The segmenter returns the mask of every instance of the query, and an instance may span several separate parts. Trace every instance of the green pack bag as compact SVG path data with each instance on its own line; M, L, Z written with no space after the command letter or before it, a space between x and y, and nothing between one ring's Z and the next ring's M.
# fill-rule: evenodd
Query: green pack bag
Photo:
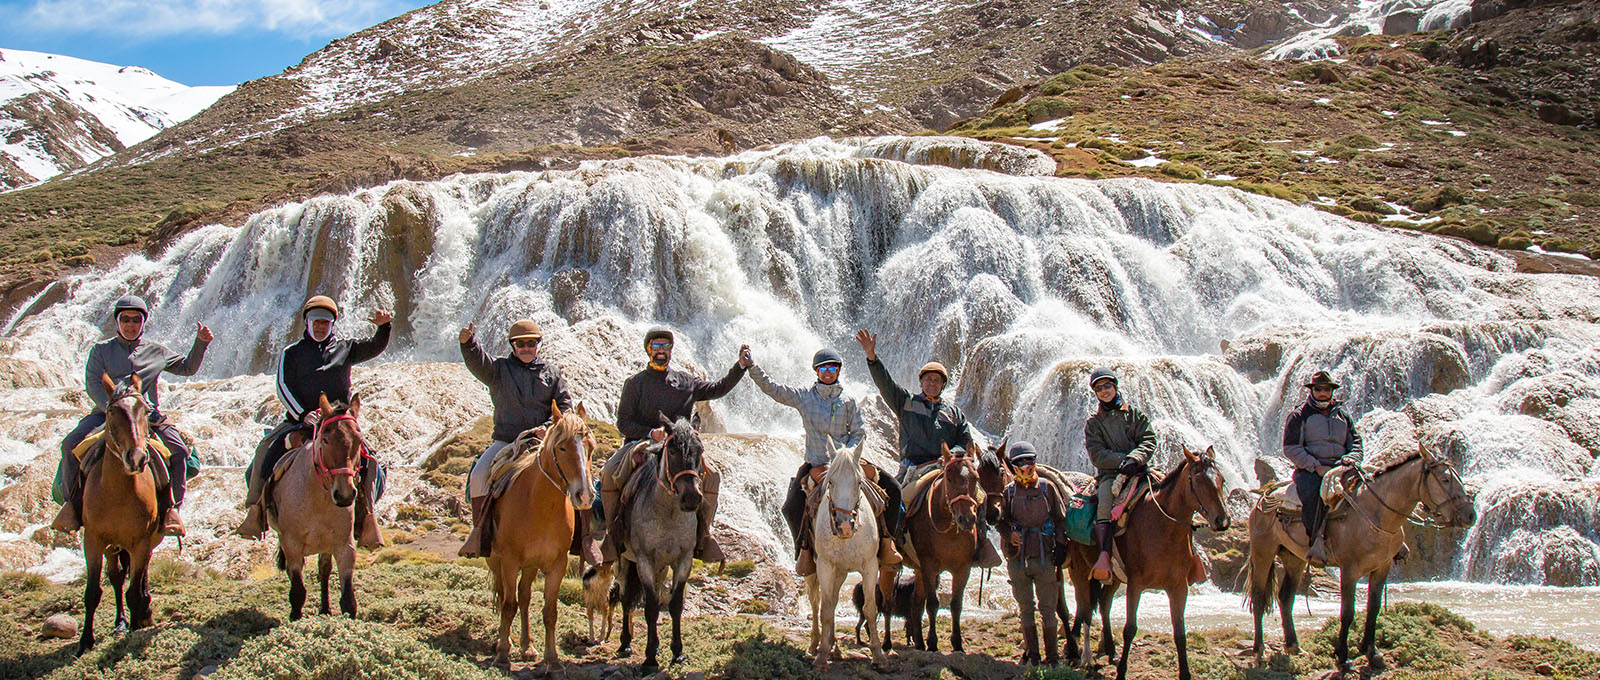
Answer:
M1064 534L1070 539L1084 545L1094 546L1093 527L1097 513L1097 496L1092 493L1080 493L1073 495L1067 500L1063 524Z

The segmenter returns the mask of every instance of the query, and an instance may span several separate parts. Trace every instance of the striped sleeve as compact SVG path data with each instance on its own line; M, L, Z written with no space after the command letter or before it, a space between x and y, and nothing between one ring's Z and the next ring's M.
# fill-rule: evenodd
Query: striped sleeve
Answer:
M288 360L288 348L281 354L275 383L277 396L287 409L292 419L296 421L303 420L306 410L294 397L291 390L285 380L285 370Z

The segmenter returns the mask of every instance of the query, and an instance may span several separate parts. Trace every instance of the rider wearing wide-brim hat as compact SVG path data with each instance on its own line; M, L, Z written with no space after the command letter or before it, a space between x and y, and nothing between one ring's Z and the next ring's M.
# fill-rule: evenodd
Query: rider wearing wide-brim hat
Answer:
M862 328L855 336L866 356L869 372L885 403L896 415L899 428L900 471L896 478L902 485L906 484L912 471L923 465L941 459L943 446L975 452L971 428L960 408L941 396L950 379L949 371L940 362L928 362L918 370L920 392L914 395L897 385L876 354L877 335ZM974 558L979 566L986 568L1000 566L1001 558L987 537L988 526L980 513L978 544ZM892 527L902 548L906 545L900 526Z
M803 577L815 572L814 557L803 520L806 499L804 481L814 468L831 464L829 439L841 449L852 449L865 438L865 430L857 401L844 396L844 387L840 382L843 359L835 350L821 349L811 358L817 380L808 388L789 387L773 381L746 351L741 354L741 364L747 368L752 380L761 391L778 403L792 407L800 413L805 434L805 459L790 484L782 510L797 548L797 574ZM880 527L880 559L887 564L898 564L902 560L894 547L889 525L897 520L900 513L900 487L887 472L879 469L877 483L885 490L887 498Z
M1360 465L1363 453L1361 440L1352 419L1333 394L1340 387L1328 371L1318 370L1303 386L1307 391L1307 400L1287 415L1283 440L1283 454L1295 467L1293 478L1297 494L1301 501L1303 525L1311 542L1307 556L1309 563L1318 568L1325 566L1326 506L1321 495L1323 477L1334 467Z
M1085 424L1085 444L1087 454L1096 471L1097 513L1093 533L1100 552L1091 573L1094 579L1107 580L1111 575L1111 552L1115 529L1111 522L1116 482L1119 476L1127 478L1127 484L1146 472L1150 458L1155 452L1157 441L1149 420L1143 411L1131 405L1120 391L1118 378L1110 368L1098 367L1091 372L1090 386L1096 398L1097 408Z
M464 557L475 557L485 554L489 546L483 542L483 521L489 500L490 467L497 453L527 431L534 440L542 440L552 422L552 404L566 412L573 407L565 380L557 367L541 358L538 353L543 331L534 320L523 319L512 323L507 333L507 355L493 359L475 340L475 323L461 329L458 340L463 359L470 373L488 387L493 408L492 442L476 461L468 475L468 493L471 506L473 529L458 553ZM585 538L583 558L590 563L598 563L599 556L587 529L588 512L578 512L575 517L577 534Z
M1018 608L1024 643L1023 662L1036 664L1041 662L1039 633L1035 627L1036 611L1042 616L1044 663L1054 666L1058 661L1056 610L1061 587L1059 565L1066 554L1063 527L1065 505L1061 491L1049 480L1038 475L1036 450L1029 441L1018 441L1007 447L1008 461L1014 473L1011 481L1004 490L998 527L1007 563L1008 576Z
M85 370L85 390L95 406L63 440L60 470L66 500L52 527L62 531L73 531L81 526L82 477L77 458L72 452L87 436L105 424L108 397L102 379L103 374L120 384L136 373L140 376L143 396L148 403L151 428L169 450L168 469L169 483L158 500L163 510L161 531L164 535L182 536L185 531L179 511L185 495L189 447L177 430L164 419L159 408L159 375L164 372L189 377L197 372L213 335L206 326L197 322L195 338L187 354L178 354L155 342L144 338L145 325L150 313L146 304L140 297L128 295L113 302L112 317L117 329L111 337L91 347Z
M353 340L339 337L333 328L340 314L337 303L327 296L317 295L309 298L301 307L299 315L304 324L302 338L284 349L280 357L275 380L276 395L286 410L284 418L257 446L253 459L247 470L246 519L236 532L248 538L259 538L268 527L261 502L266 480L276 463L287 450L287 439L291 433L312 431L320 415L318 400L324 396L331 402L348 404L351 400L351 367L375 358L388 346L393 316L385 310L375 310L367 320L377 327L372 337ZM382 546L383 540L372 511L378 491L375 486L378 473L363 455L361 464L359 492L355 510L355 528L360 547Z

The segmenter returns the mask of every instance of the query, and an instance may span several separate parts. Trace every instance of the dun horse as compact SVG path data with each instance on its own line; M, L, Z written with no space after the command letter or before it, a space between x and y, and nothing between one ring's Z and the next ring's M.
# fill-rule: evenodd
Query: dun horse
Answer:
M672 422L662 416L662 423L668 434L663 442L648 446L649 455L626 487L622 510L613 521L624 527L622 552L623 612L618 657L632 656L631 610L643 599L647 635L646 658L640 669L652 672L658 669L659 639L657 621L660 609L660 588L671 569L669 609L672 620L672 663L682 663L681 619L687 582L690 576L697 533L697 510L703 498L701 487L703 447L699 436L685 418Z
M950 606L952 650L959 653L964 651L961 628L961 615L964 592L973 565L979 537L977 519L979 488L976 452L955 456L947 446L942 446L941 476L929 484L921 500L912 503L918 508L905 517L906 533L914 546L918 564L914 571L917 577L916 601L927 611L927 633L923 636L921 614L913 607L913 616L907 620L906 633L914 647L937 652L936 617L939 606L939 588L941 573L949 571L952 579L952 595Z
M79 655L95 646L93 627L95 613L102 594L100 582L103 565L114 591L117 631L127 630L129 620L123 616L124 582L129 578L128 608L134 630L152 624L148 569L152 551L161 541L158 501L146 443L150 437L148 419L149 407L141 395L141 378L133 373L128 384L119 387L104 373L101 381L108 396L104 434L99 447L103 447L98 463L86 466L83 485L82 544L86 561L85 616L78 649Z
M822 482L824 488L813 523L813 542L817 567L815 573L806 577L808 598L812 605L811 651L818 669L825 668L835 643L835 613L844 579L852 571L860 574L861 583L871 584L878 581L878 528L876 515L862 497L861 488L864 479L861 468L861 457L865 445L864 441L851 452L832 451L831 460ZM882 649L876 621L877 598L863 598L861 617L866 623L874 664L881 665L887 661Z
M564 413L552 403L552 425L536 455L525 456L509 474L516 475L495 504L495 528L488 564L496 604L500 612L500 624L494 664L509 668L510 634L512 620L521 613L521 653L526 659L530 645L529 610L533 580L543 574L543 621L545 632L545 666L550 673L561 670L556 647L557 597L567 566L567 556L575 528L575 511L588 511L595 497L587 459L595 444L586 422L588 413L581 402L570 412Z
M1191 517L1198 511L1204 515L1214 531L1225 531L1231 523L1223 501L1221 476L1215 470L1213 450L1209 447L1200 455L1184 448L1184 459L1141 501L1130 506L1125 533L1115 539L1127 575L1126 614L1120 658L1116 658L1119 680L1125 678L1132 643L1137 631L1137 611L1144 590L1163 589L1168 597L1178 661L1178 677L1183 680L1191 678L1188 664L1184 617L1189 584L1205 576L1193 550ZM1109 605L1117 583L1100 584L1089 577L1098 549L1074 543L1069 551L1069 570L1076 594L1077 610L1068 644L1067 658L1078 657L1083 669L1092 661L1091 642L1093 608L1100 608L1104 631L1101 651L1110 652ZM1081 658L1076 637L1082 631Z
M353 504L357 501L358 469L366 448L357 424L361 404L358 394L346 408L336 408L323 396L319 397L320 418L309 441L298 448L283 475L272 488L273 512L267 517L279 537L278 565L290 575L290 621L301 619L306 593L303 577L304 562L308 556L317 555L321 590L320 614L330 614L329 585L333 563L337 560L341 584L340 611L353 618L357 614L353 578L355 549Z
M1375 645L1376 621L1391 566L1404 541L1404 524L1421 504L1427 513L1441 517L1442 525L1464 528L1476 522L1476 510L1453 466L1419 446L1418 453L1376 474L1347 500L1343 518L1327 525L1328 564L1340 567L1341 626L1334 648L1334 657L1340 672L1349 672L1348 634L1355 617L1355 588L1362 577L1368 578L1368 602L1361 650L1368 658L1368 671L1377 672L1385 664ZM1278 519L1278 508L1267 496L1258 501L1249 518L1251 552L1247 569L1255 631L1254 651L1259 661L1263 653L1262 620L1271 603L1276 560L1285 567L1277 592L1283 627L1286 653L1298 653L1298 642L1292 619L1292 603L1307 567L1305 530L1297 521L1290 530Z

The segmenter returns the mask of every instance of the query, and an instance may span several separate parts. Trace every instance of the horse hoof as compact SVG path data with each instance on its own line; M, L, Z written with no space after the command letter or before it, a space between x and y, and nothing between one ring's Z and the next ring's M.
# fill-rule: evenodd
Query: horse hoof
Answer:
M1381 654L1375 654L1368 657L1368 671L1381 671L1386 668L1386 664Z
M672 659L672 664L677 665L683 664L687 662L687 656L684 654L679 654Z
M1293 644L1289 644L1284 646L1283 653L1286 655L1291 656L1295 656L1299 655L1300 651L1297 645Z
M631 646L621 646L616 653L616 658L621 659L631 657L632 653Z
M491 665L503 669L509 670L511 664L510 663L509 654L498 654L491 660Z
M114 627L113 632L116 634L123 634L128 632L129 628L127 622L118 622Z
M86 641L81 641L75 654L80 656L91 650L95 644L94 640L91 639Z
M654 660L648 660L639 666L642 675L652 675L659 671L659 664Z

